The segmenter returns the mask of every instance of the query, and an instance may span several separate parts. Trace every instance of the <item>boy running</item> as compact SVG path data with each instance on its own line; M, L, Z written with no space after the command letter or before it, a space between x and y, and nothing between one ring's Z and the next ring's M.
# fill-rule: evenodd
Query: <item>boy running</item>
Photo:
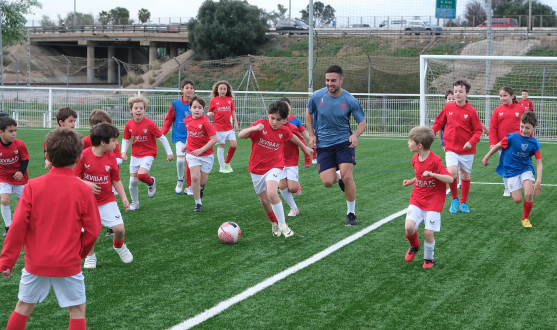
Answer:
M56 114L56 117L59 127L67 127L75 130L76 121L78 116L76 112L72 109L68 107L60 107ZM52 168L45 156L45 169L49 170ZM43 145L43 149L46 154L46 140Z

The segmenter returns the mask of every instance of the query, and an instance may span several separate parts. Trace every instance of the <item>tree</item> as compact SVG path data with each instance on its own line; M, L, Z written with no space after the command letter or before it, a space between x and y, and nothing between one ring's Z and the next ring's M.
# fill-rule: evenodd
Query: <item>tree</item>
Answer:
M263 10L253 5L249 5L247 1L227 0L220 0L218 3L211 0L205 0L200 7L196 18L192 18L188 23L188 38L193 50L207 59L220 59L239 55L254 54L257 50L256 45L266 42L267 17L267 13Z
M33 15L32 7L42 8L42 4L36 0L17 0L12 2L4 1L0 1L2 20L2 43L3 47L13 45L17 43L21 44L27 32L25 25L27 22L24 15Z
M77 12L75 16L76 16L76 24L79 25L93 25L94 23L94 18L92 14L86 14L78 12ZM58 23L60 26L63 22L66 26L72 26L74 21L74 12L68 12L65 18L63 18L58 14Z
M151 14L149 10L143 8L138 11L138 18L141 23L144 23L150 20Z
M272 12L268 14L269 18L269 20L271 20L273 28L276 25L279 20L283 20L286 18L285 15L285 13L289 10L280 4L278 4L277 6L277 10L279 11L272 11Z
M474 21L476 25L483 23L487 19L487 15L485 11L485 2L481 0L470 0L466 5L465 9L465 13L464 15L467 20L471 25Z
M54 20L53 22L48 15L42 15L42 17L40 21L39 22L40 25L44 27L47 26L55 26Z
M499 4L493 13L494 17L509 17L516 18L520 15L524 16L520 21L521 27L526 27L528 22L527 17L529 14L529 5L527 2L522 4L515 2L513 2ZM540 15L544 15L541 24L545 27L554 27L556 24L555 12L551 6L542 4L537 1L532 1L532 27L540 27Z
M109 13L112 24L130 24L129 13L129 11L125 8L121 7L117 7L109 11Z
M313 17L314 21L313 23L313 27L316 27L316 23L318 23L317 26L320 27L326 26L332 22L335 18L335 14L336 10L329 5L324 5L321 1L316 1L313 5ZM309 5L307 5L306 9L299 12L302 14L302 20L303 20L309 23Z
M100 13L99 11L99 16L98 18L101 23L103 25L111 21L111 17L110 13L109 13L105 11L101 11Z

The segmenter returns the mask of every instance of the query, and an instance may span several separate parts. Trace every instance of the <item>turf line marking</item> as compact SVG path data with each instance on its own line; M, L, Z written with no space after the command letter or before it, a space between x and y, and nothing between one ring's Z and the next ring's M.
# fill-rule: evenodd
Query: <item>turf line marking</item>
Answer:
M471 182L472 184L476 184L493 185L502 185L505 184L501 182L501 183L484 182L483 182ZM557 185L557 184L541 184L541 186L549 186L556 187ZM446 190L449 191L451 190Z
M374 223L362 230L344 239L324 250L297 264L267 279L237 295L224 301L181 323L169 328L169 330L184 330L189 329L197 325L222 312L235 304L240 302L250 297L294 273L307 267L331 254L392 220L406 214L407 208L402 210Z

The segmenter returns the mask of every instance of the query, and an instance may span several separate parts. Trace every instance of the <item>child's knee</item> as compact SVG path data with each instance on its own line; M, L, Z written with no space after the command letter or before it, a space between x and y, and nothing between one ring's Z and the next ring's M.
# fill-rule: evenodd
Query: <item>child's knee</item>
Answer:
M10 206L10 198L9 196L7 197L2 196L0 199L0 204L3 206Z
M415 227L416 225L414 221L412 220L407 219L405 224L405 228L406 234L411 235L413 235L414 234L416 230Z
M273 190L267 189L267 194L268 200L276 200L278 198L278 194L276 190Z
M424 232L424 236L425 240L429 242L430 243L434 241L434 232L433 230L429 230L425 229Z
M516 196L516 197L512 195L511 195L514 203L515 202L516 204L520 204L522 201L522 196Z
M529 192L525 192L524 197L525 201L531 202L532 200L533 202L533 195L534 197L533 191L527 191Z

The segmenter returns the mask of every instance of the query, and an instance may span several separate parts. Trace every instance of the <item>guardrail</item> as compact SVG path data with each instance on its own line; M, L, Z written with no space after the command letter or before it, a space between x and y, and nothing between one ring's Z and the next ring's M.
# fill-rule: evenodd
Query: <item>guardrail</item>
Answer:
M186 26L181 24L161 25L156 24L152 25L137 25L91 25L69 26L37 26L27 27L28 31L33 34L62 33L100 33L179 33L187 33L188 30Z

